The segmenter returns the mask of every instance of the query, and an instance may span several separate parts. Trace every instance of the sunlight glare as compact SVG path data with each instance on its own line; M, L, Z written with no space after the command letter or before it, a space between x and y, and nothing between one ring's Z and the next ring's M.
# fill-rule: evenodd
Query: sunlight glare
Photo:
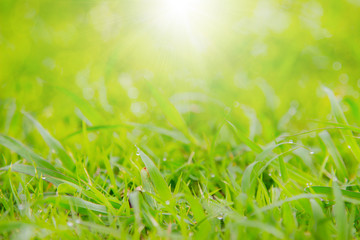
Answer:
M206 5L204 0L158 0L158 4L156 4L155 16L158 28L162 28L168 30L170 29L180 31L194 31L203 22L206 15Z
M184 25L184 26L188 25L193 13L200 10L196 7L198 7L195 3L198 1L182 0L164 0L163 3L163 10L165 15L167 19L163 19L169 21L170 21L174 24L179 25Z

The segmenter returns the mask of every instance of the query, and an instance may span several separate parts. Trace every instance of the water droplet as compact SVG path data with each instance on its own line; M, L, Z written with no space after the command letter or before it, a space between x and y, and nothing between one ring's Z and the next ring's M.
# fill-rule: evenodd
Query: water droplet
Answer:
M214 178L215 176L215 174L211 174L211 178Z
M312 151L309 152L311 156L312 155L315 153Z
M282 175L280 172L279 174L280 178Z
M19 204L18 207L18 208L20 211L24 209L24 205L23 204Z
M217 219L219 220L223 220L223 216L218 216Z
M168 199L165 203L166 205L170 205L170 201Z
M293 140L289 140L289 143L292 144L295 142Z
M167 161L166 157L164 157L163 160L164 162Z
M42 177L43 180L47 179L45 178L47 177Z
M76 222L78 224L80 224L81 220L80 222L80 219L76 219L75 223Z
M140 156L140 152L138 150L136 153L137 156Z
M346 146L350 149L351 149L351 146L350 145Z
M73 225L73 222L67 222L67 224L69 227L73 227L74 223Z
M269 173L268 175L271 176L273 174Z

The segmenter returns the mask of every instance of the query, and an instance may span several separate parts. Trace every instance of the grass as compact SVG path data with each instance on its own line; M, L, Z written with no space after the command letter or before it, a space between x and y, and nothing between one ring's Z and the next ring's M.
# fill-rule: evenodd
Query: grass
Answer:
M229 127L241 150L231 149L221 149L215 138L210 145L184 128L185 123L181 116L167 99L161 98L163 111L169 111L164 115L173 120L178 128L169 135L170 130L129 124L110 126L88 127L84 123L81 131L76 132L85 149L77 150L55 139L31 114L24 112L20 113L38 132L49 150L47 156L42 156L23 143L5 134L0 135L4 165L1 169L1 217L0 230L2 238L46 238L50 239L75 238L97 239L102 238L164 238L177 239L189 238L200 239L217 238L224 239L245 237L249 239L324 239L335 238L342 239L357 238L360 196L357 180L356 170L348 169L347 165L358 166L356 154L344 160L335 142L341 139L353 149L359 147L352 133L355 129L347 123L345 116L331 90L326 89L332 104L333 113L339 121L341 128L318 129L308 141L307 134L273 141L262 146L249 139L227 120L219 128ZM109 146L98 147L96 141L90 142L87 136L92 131L97 131L100 135L111 129L124 127L149 129L166 144L174 144L166 147L168 155L162 159L157 156L144 140L137 147L116 137L111 140ZM219 151L226 155L226 159L219 159ZM308 147L319 149L315 154ZM342 135L334 135L334 130Z
M201 15L188 6L176 13L192 10L187 16L165 21L171 15L155 9L162 0L100 1L46 1L0 0L0 239L292 239L360 239L360 146L360 90L359 50L360 28L359 1L274 1L208 1ZM195 21L181 22L188 17Z

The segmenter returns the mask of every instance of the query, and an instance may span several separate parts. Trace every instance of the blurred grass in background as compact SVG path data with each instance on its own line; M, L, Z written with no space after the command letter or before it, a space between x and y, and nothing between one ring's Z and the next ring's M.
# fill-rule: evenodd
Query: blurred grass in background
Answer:
M270 141L282 131L306 129L310 119L326 120L330 108L320 85L324 84L334 90L336 94L352 102L358 98L359 60L359 2L277 1L232 1L221 3L205 27L198 30L193 38L182 33L182 27L169 25L161 31L152 25L150 2L142 1L3 1L1 3L0 25L1 97L3 109L7 109L13 104L35 114L44 125L61 137L78 128L81 120L74 112L83 115L93 124L111 124L127 121L146 123L166 124L145 82L160 90L183 114L191 129L198 134L212 130L224 115L224 107L233 108L230 116L247 132L254 116L260 120L253 137L261 136L260 141ZM92 108L97 114L88 111L82 108ZM17 131L17 127L11 127L10 131Z
M77 166L87 170L76 175L83 180L90 178L102 186L104 191L126 203L126 192L146 183L140 179L141 160L136 155L135 145L139 146L152 158L167 180L173 191L179 177L191 183L191 191L201 193L200 183L208 186L209 196L221 189L227 197L237 192L236 184L229 188L222 183L226 171L231 171L234 177L225 180L239 183L245 169L262 150L259 146L266 146L282 136L329 126L314 120L335 122L324 86L332 90L339 100L349 123L357 127L360 115L358 102L360 83L360 0L338 1L237 1L233 0L223 1L212 0L205 3L207 14L195 16L195 23L190 28L158 17L155 7L159 0L96 1L90 0L29 1L1 0L0 8L0 133L17 139L49 159L52 164L62 165L56 155L62 153L49 151L33 123L23 112L27 112L64 145ZM285 158L285 162L293 164L295 168L316 176L318 183L333 183L322 176L330 153L335 162L327 167L328 178L335 171L341 181L356 179L357 159L353 156L349 138L340 136L341 132L331 131L332 137L326 133L290 139L305 147L306 151L298 150L293 158ZM18 156L3 148L2 167L18 161ZM280 183L265 176L261 181L263 190ZM2 175L3 192L10 195L11 183ZM198 206L186 187L181 190L187 197L187 201ZM309 151L319 154L315 161L310 159ZM290 149L283 146L274 152L280 154ZM334 195L340 199L341 193L335 186ZM306 179L297 187L302 191ZM283 160L279 160L280 168L283 173ZM130 209L128 205L124 211L129 215ZM311 202L314 212L317 205ZM293 229L296 223L285 228ZM209 183L216 175L215 183ZM271 232L279 238L283 235Z

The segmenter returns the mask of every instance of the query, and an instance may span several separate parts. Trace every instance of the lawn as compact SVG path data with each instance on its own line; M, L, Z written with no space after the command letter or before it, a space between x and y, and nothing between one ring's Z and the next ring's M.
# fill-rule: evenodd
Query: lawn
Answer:
M0 239L301 239L360 239L360 144L360 1L286 0L224 0L62 0L48 1L0 0Z

